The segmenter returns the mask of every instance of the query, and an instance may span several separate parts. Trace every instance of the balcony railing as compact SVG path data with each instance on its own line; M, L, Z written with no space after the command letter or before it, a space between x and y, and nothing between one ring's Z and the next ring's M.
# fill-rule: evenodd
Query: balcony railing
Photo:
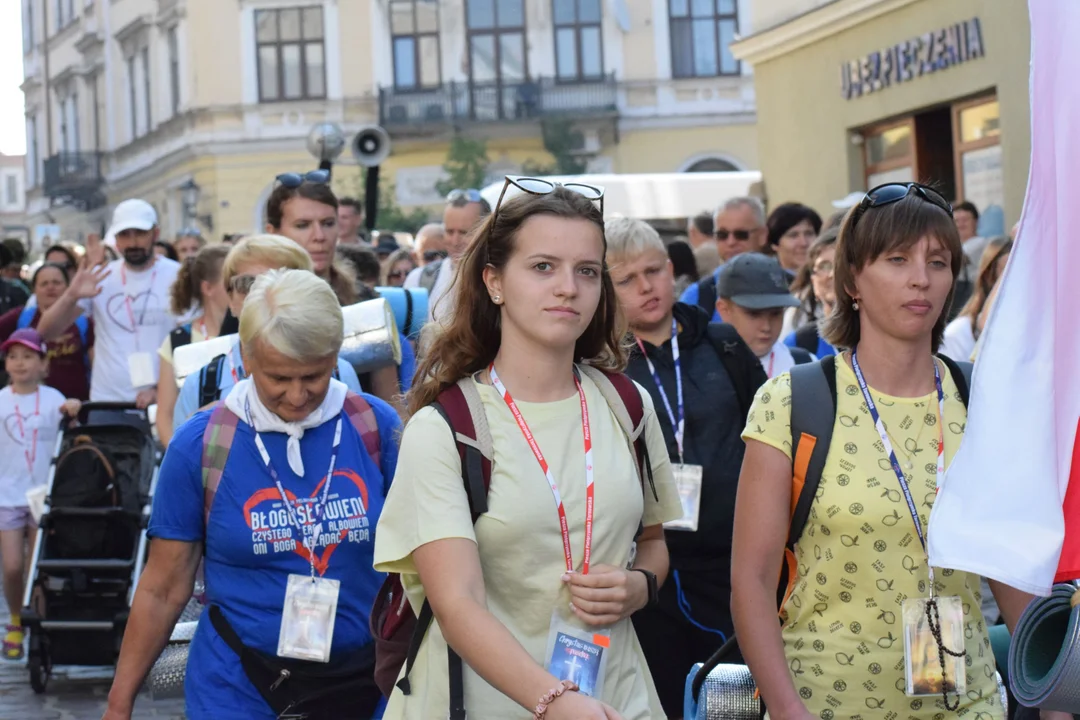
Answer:
M431 89L380 88L380 123L388 129L402 129L412 126L509 121L526 121L557 117L578 117L614 114L617 110L617 88L614 76L607 76L591 81L563 82L548 78L514 82L486 83L453 82Z
M44 163L44 191L47 196L54 199L66 200L85 207L94 206L101 201L104 181L101 170L101 154L97 152L62 152L46 159Z

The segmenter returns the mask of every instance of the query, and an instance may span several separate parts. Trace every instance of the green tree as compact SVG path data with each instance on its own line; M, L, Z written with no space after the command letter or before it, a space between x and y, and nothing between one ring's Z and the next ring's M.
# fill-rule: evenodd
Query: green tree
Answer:
M407 211L397 205L395 187L392 183L380 183L378 211L376 221L376 229L395 232L407 232L415 235L418 230L429 221L429 213L417 207Z
M472 139L457 135L452 140L443 168L449 178L436 183L436 189L440 194L445 195L456 188L482 188L486 181L489 159L487 153L486 141L482 139Z
M530 175L577 175L586 173L588 158L573 151L579 144L579 133L574 130L572 123L568 120L545 120L542 125L542 136L545 149L553 159L551 163L538 162L531 159L523 163L523 173Z

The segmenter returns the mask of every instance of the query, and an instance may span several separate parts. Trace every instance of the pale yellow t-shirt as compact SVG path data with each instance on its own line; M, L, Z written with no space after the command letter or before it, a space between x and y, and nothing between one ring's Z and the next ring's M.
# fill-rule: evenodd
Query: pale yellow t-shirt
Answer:
M795 549L798 566L798 583L784 610L786 621L782 634L786 656L795 685L809 712L825 720L891 718L920 720L957 715L945 712L942 697L906 697L901 607L904 598L927 597L927 561L897 479L846 356L837 356L837 411L832 442L806 529ZM918 399L886 396L870 388L904 470L924 529L935 499L938 420L936 393ZM979 720L999 720L1004 717L995 676L995 662L981 609L980 577L950 569L934 571L939 595L961 597L964 613L967 660L967 692L961 698L961 712ZM750 411L743 439L760 441L791 456L791 392L789 372L763 384ZM945 396L945 465L951 462L963 436L967 413L947 369L939 362Z
M446 423L434 409L424 408L412 418L404 430L396 474L376 530L375 569L401 573L412 608L418 612L425 598L412 558L414 548L444 538L468 538L477 542L483 571L488 608L513 634L538 664L543 664L552 612L557 607L567 608L571 598L560 578L566 568L555 500L540 467L501 396L490 386L478 384L493 438L494 458L487 512L473 525L461 475L459 456ZM659 503L645 482L644 498L626 437L597 387L586 377L581 377L589 409L594 451L595 505L591 563L626 567L639 522L652 526L681 516L681 506L672 478L666 447L648 393L639 387L646 409L646 436ZM565 503L576 570L581 571L585 510L585 469L580 402L576 394L564 400L545 404L518 402L519 408L551 467ZM665 717L629 618L611 627L611 644L602 699L629 720ZM395 688L384 716L389 719L429 720L446 716L448 709L447 648L437 623L431 624L409 678L413 692L407 697ZM465 666L465 705L471 720L524 720L533 716Z
M173 360L172 343L171 344L171 334L166 336L158 350L159 357L171 364ZM207 338L202 329L200 324L192 323L191 332L191 343L197 343L206 340Z

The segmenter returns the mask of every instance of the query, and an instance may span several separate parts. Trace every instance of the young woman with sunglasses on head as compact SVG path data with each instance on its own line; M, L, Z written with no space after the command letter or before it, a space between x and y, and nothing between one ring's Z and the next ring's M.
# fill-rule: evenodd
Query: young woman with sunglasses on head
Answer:
M419 610L426 598L435 616L409 677L414 693L392 692L385 717L422 720L446 715L449 699L447 645L464 661L464 704L471 719L482 720L533 718L588 720L641 720L664 717L629 616L648 603L669 567L662 523L682 515L664 442L649 395L640 388L652 482L639 480L629 439L584 364L616 372L625 366L619 305L606 265L600 189L578 186L581 193L540 180L507 179L526 193L498 204L461 257L452 289L457 309L450 324L435 336L409 396L410 421L403 436L398 470L380 520L376 542L376 569L400 573L412 607ZM462 378L478 397L495 447L486 510L473 525L455 439L432 402ZM589 670L578 678L596 697L589 697L564 679L569 660L550 662L549 640L587 632L608 655L603 687Z
M963 253L948 203L933 190L916 184L892 184L873 189L843 221L835 254L836 309L824 322L823 334L834 346L852 349L834 358L836 422L805 527L794 548L796 579L782 607L783 628L777 622L777 581L790 528L794 474L799 474L804 448L792 452L792 375L774 377L760 389L745 430L746 450L738 491L733 549L732 606L740 646L772 718L941 717L942 708L989 718L1004 718L987 631L980 609L980 578L960 571L928 569L924 538L937 488L962 439L967 412L952 370L934 354L940 345ZM925 654L905 651L905 600L928 602L934 587L944 641L924 644ZM1011 627L1030 598L1018 591L995 584L994 593ZM960 654L966 688L943 695L958 673L943 682L937 651ZM919 657L931 658L921 696L907 696L906 661L917 670ZM916 622L930 611L919 605L907 607Z

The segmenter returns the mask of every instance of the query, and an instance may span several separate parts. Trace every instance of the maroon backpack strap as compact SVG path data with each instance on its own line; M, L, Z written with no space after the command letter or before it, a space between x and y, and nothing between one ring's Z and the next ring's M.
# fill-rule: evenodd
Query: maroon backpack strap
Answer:
M343 406L343 410L351 423L359 434L367 452L377 466L381 469L381 446L378 423L374 411L368 402L360 395L349 391L346 396Z
M596 384L622 428L632 448L639 476L643 489L647 478L654 497L658 499L648 453L645 432L645 415L644 402L636 383L625 374L600 369L585 365L579 365L579 370Z
M447 423L453 435L461 464L462 476L474 523L487 509L487 495L491 480L493 451L491 436L482 402L472 378L467 378L441 391L433 406Z

